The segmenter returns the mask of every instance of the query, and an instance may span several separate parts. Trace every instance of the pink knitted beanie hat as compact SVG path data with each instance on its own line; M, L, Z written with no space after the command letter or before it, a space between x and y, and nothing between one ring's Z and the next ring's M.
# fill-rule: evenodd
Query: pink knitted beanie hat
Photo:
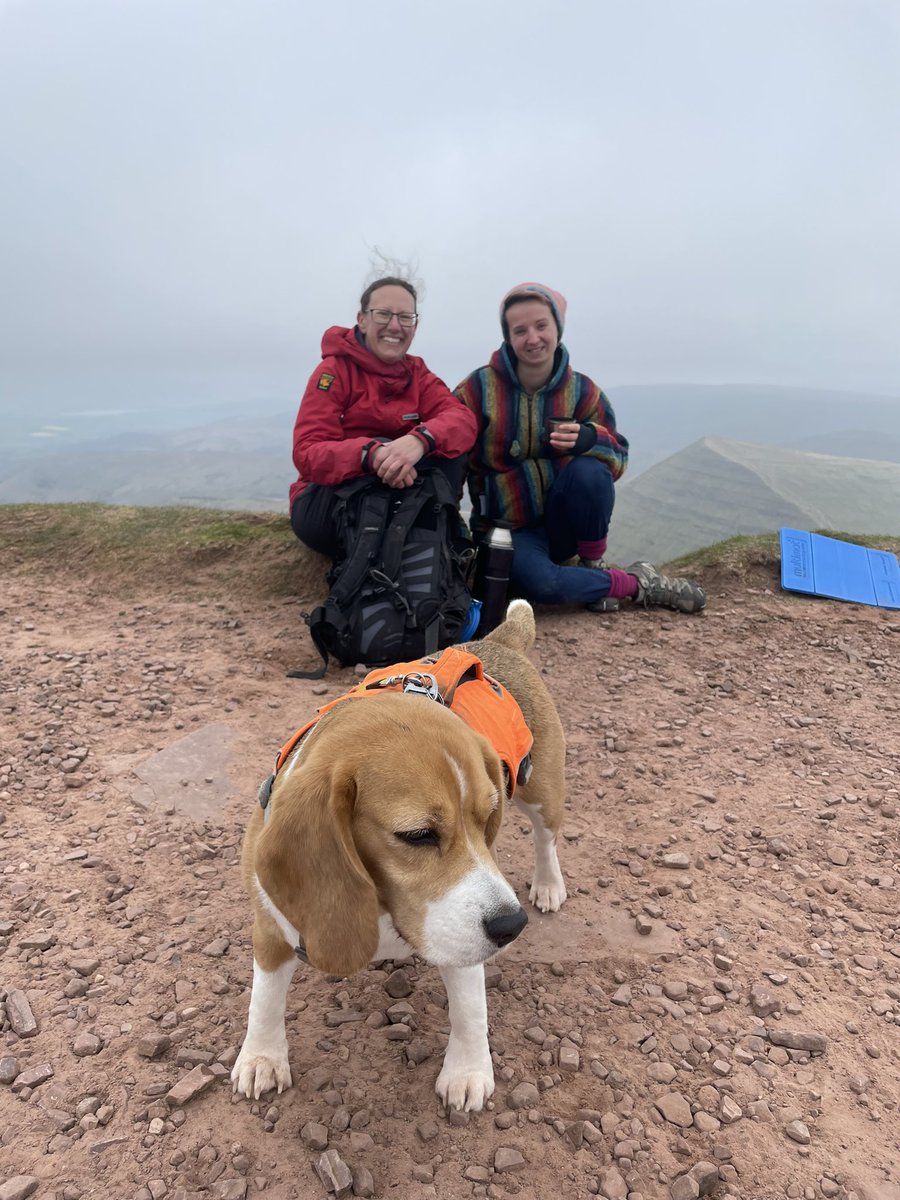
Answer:
M567 305L565 297L559 292L545 285L534 282L525 282L514 287L503 298L500 308L500 318L504 338L508 340L508 324L506 318L506 310L514 302L531 298L540 299L547 303L551 309L561 338L563 332Z

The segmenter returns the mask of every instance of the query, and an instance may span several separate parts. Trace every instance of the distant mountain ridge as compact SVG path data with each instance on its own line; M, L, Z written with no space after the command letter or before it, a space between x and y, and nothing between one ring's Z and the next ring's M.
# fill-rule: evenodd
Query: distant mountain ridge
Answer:
M610 551L619 562L643 556L663 561L737 533L770 531L784 524L878 534L900 530L900 507L890 466L900 464L900 398L831 391L742 385L672 385L614 387L610 392L621 430L631 439L631 462L618 488ZM237 510L287 512L288 489L295 475L291 460L291 435L296 409L243 407L229 395L229 413L201 423L210 410L208 396L192 410L188 402L179 407L178 427L109 428L107 436L86 439L62 428L58 436L38 439L25 454L6 446L0 456L0 503L91 501L125 505L179 505ZM36 409L31 426L55 415ZM194 410L198 424L187 425Z
M883 453L866 454L863 448L881 443L900 449L900 398L837 390L736 384L706 385L682 384L626 385L609 390L619 427L631 443L629 473L632 477L705 436L804 449L818 449L830 455L881 458ZM800 445L811 436L824 439L818 447Z
M97 451L45 457L15 466L0 483L0 503L54 503L92 501L109 504L150 506L171 505L218 508L239 511L287 511L288 485L293 476L289 455L237 450L204 450L192 449L154 449L143 451Z
M629 479L701 438L718 437L806 449L842 456L900 459L900 398L845 391L736 384L706 384L619 385L608 389L620 430L630 441ZM60 453L69 459L86 452L194 451L203 455L224 449L284 457L286 478L273 481L275 492L290 482L291 433L297 410L297 394L284 387L260 395L248 390L246 404L237 403L234 390L224 391L219 413L211 420L211 391L190 380L185 382L186 397L175 406L154 408L141 392L142 408L132 416L85 423L74 420L44 397L28 405L0 392L6 428L32 429L32 436L8 437L0 444L0 482L26 465ZM187 384L197 385L197 402L192 404ZM248 493L239 477L234 480L237 492ZM20 499L41 501L39 494L22 494ZM248 461L250 476L257 477L259 469ZM22 475L19 486L24 492L28 478ZM86 407L92 399L89 393L81 397ZM227 492L221 502L232 506Z
M643 558L663 562L737 534L767 533L784 525L805 529L828 528L850 533L900 533L900 463L838 457L707 436L655 466L631 482L619 485L610 538L610 555L619 562Z
M793 442L787 444L789 448L815 453L844 457L900 463L900 437L870 430L846 429L829 433L819 433L800 438Z

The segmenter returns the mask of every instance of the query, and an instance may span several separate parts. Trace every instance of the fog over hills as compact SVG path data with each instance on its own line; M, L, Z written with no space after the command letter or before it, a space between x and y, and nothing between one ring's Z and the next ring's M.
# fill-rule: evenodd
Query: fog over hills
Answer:
M631 450L628 474L631 478L703 437L718 437L770 445L811 449L839 456L878 458L885 454L863 452L892 444L896 462L900 460L900 398L852 392L774 386L673 384L652 386L626 385L609 391L620 428L630 440ZM810 438L823 439L818 446L800 444Z
M44 379L40 390L0 373L0 407L3 411L0 479L19 462L85 449L126 451L182 449L205 453L223 448L290 456L291 431L304 378L275 370L269 378L214 372L145 378L117 372L101 379L93 375ZM735 384L709 385L688 384L628 385L607 388L621 430L630 442L629 478L703 437L720 437L863 457L883 457L885 444L900 449L900 397L841 391ZM824 445L802 445L809 438L826 438ZM843 446L842 437L857 439Z
M620 428L632 442L629 469L619 486L611 550L620 562L639 556L664 560L733 534L771 530L785 523L807 528L829 527L849 532L888 533L900 531L900 506L892 464L900 464L900 399L845 392L737 385L628 385L610 390ZM181 398L176 406L152 405L146 395L106 417L104 408L76 411L70 394L68 415L45 405L20 407L12 423L21 435L5 445L0 462L0 503L90 501L135 505L193 505L237 510L286 512L288 487L295 476L290 455L294 401L273 387L242 405L231 390L218 401L210 388L196 402Z
M288 480L293 477L289 457L257 451L223 450L199 451L193 448L138 451L87 451L65 456L50 456L20 465L0 481L0 503L94 501L109 504L152 506L180 505L249 511L286 511Z
M894 533L900 530L900 463L837 457L719 438L704 438L618 488L610 540L610 554L616 561L627 562L639 557L662 562L737 534L770 532L784 525L810 530L825 528L848 533Z
M830 433L822 433L800 438L788 444L789 448L821 454L895 462L900 462L900 437L869 430L848 429Z

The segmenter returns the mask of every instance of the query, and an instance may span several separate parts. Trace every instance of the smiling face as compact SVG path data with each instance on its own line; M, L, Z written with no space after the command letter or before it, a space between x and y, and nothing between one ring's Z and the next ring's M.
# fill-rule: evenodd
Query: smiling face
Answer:
M404 327L394 314L387 324L380 324L372 314L372 310L384 310L396 314L416 314L416 304L414 298L405 288L394 285L384 285L371 293L365 312L358 313L357 322L368 349L383 362L390 364L400 362L407 352L415 335L416 326Z
M509 341L519 362L534 371L546 370L549 375L559 340L558 329L550 306L541 299L515 301L506 309L505 316L509 332Z

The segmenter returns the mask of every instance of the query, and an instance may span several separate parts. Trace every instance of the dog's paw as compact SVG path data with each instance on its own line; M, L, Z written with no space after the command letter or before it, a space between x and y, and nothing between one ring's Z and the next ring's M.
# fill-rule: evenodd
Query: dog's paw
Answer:
M567 893L564 881L560 872L557 876L548 880L535 879L530 886L529 898L532 904L542 912L558 911L567 898Z
M288 1060L287 1047L273 1054L253 1053L244 1045L232 1069L231 1076L234 1092L255 1100L259 1098L264 1092L276 1089L279 1094L293 1084Z
M467 1111L481 1111L494 1090L493 1067L488 1062L488 1069L473 1065L470 1069L449 1067L446 1060L436 1082L435 1090L445 1107Z

